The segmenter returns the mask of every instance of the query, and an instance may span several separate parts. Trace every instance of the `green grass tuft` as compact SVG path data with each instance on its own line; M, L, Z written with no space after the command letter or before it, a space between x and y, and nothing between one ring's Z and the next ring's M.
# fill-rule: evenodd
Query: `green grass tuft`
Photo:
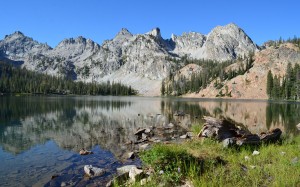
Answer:
M156 186L160 184L164 186L174 186L179 185L184 181L188 180L192 182L194 186L300 186L300 137L293 137L291 138L286 138L281 142L274 144L263 145L259 147L243 147L239 149L225 149L217 142L208 139L202 140L196 139L190 140L181 144L160 144L154 145L152 149L142 153L140 156L146 167L150 167L154 169L155 173L151 181L145 186ZM260 151L260 155L252 155L254 149ZM159 174L161 170L165 173ZM180 167L180 172L177 171Z

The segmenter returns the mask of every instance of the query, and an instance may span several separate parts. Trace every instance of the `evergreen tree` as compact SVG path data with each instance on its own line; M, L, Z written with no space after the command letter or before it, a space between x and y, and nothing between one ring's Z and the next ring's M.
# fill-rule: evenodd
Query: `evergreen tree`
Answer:
M270 99L272 96L273 82L273 76L271 71L270 69L267 75L267 94Z

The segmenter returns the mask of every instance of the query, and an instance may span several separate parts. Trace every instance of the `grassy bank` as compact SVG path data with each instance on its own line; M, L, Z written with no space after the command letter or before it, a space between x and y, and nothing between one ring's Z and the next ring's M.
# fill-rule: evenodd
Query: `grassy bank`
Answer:
M201 140L196 138L180 144L154 144L152 149L139 154L146 168L151 168L153 171L151 178L144 186L180 186L186 181L190 182L195 186L300 186L300 137L293 138L287 138L282 141L275 144L265 145L257 147L227 148L223 148L221 144L210 139ZM255 150L260 153L257 155L252 155ZM140 186L140 182L133 185Z

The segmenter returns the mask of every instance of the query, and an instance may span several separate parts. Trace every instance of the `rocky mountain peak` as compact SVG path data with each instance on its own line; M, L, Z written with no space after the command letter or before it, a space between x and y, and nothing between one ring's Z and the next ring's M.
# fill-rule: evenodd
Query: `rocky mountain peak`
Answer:
M148 32L146 34L154 36L156 38L163 38L161 36L160 29L157 27Z
M122 28L117 34L113 40L114 42L118 43L122 43L126 40L127 40L132 37L133 37L133 34L129 32L126 28ZM110 43L110 41L105 42L108 43Z
M5 38L6 40L10 39L14 39L22 37L26 37L25 36L22 32L18 31L15 32L9 35L6 35Z
M25 36L22 32L18 31L15 32L9 35L5 36L4 40L0 40L0 58L5 59L9 59L15 61L23 61L26 56L34 54L38 54L43 53L49 50L51 50L51 47L46 44L43 44L36 41L29 37Z
M72 74L73 79L86 82L102 82L111 81L120 82L131 86L142 94L155 95L159 94L161 80L168 76L168 74L175 64L170 57L178 57L187 55L188 57L198 59L209 59L221 61L235 59L257 49L256 45L252 41L237 25L232 23L224 26L219 26L214 29L207 35L196 32L188 32L178 36L173 34L171 39L164 40L161 35L160 28L155 28L144 34L138 34L134 35L125 28L122 28L113 39L104 41L101 46L91 40L80 36L76 38L63 39L53 50L47 44L42 44L26 36L19 31L7 36L4 40L0 40L0 58L4 58L16 61L20 61L24 62L22 67L43 73L54 75Z
M122 36L132 36L132 34L127 30L129 29L123 28L118 32L117 36L121 35Z

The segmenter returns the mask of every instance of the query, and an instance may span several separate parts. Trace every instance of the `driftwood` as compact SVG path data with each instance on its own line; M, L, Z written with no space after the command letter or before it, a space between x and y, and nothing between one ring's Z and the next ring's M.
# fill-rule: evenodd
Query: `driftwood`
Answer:
M275 142L279 140L282 133L282 131L278 128L266 133L261 133L260 135L254 134L253 134L246 128L241 125L238 125L231 121L227 119L217 119L212 117L204 116L204 120L206 121L202 129L198 135L198 137L203 137L212 138L218 140L219 142L223 142L224 147L227 147L233 145L254 145L264 143L270 143Z

